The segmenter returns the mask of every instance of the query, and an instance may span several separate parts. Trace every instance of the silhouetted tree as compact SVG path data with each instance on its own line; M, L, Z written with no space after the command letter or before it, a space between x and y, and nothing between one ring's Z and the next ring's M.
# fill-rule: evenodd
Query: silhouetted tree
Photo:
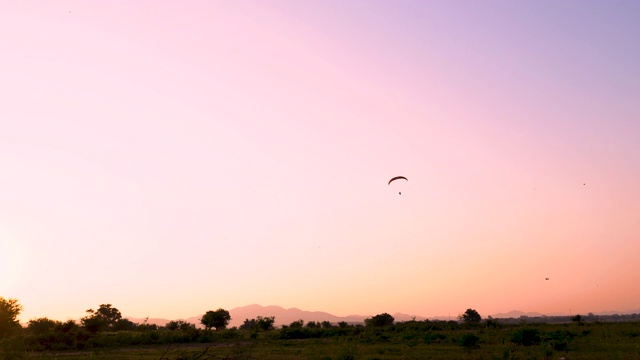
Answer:
M540 344L541 340L541 335L538 329L527 328L523 328L516 331L512 334L511 341L514 343L525 346L531 346Z
M300 319L301 320L294 321L291 323L290 323L289 327L293 329L298 328L298 329L303 327L304 323L304 320Z
M379 314L370 318L365 319L365 325L369 327L381 327L393 325L394 319L392 316L387 313L382 313L384 314Z
M67 333L76 332L80 330L80 326L73 320L68 320L65 322L56 322L56 324L54 330L55 331L63 333Z
M571 321L580 325L582 325L582 316L578 314L571 317Z
M257 328L257 323L256 319L250 319L252 320L246 319L245 320L242 325L239 326L239 329L244 330L256 330Z
M125 318L120 318L122 319L119 319L113 324L112 329L114 331L121 331L134 330L137 328L137 324Z
M186 330L195 329L195 324L190 323L182 320L178 320L176 321L169 321L165 326L166 329L174 331L177 330Z
M469 353L474 349L479 348L479 345L480 339L477 335L469 333L467 333L462 336L458 342L459 345L465 348L468 353Z
M476 323L480 323L481 319L482 319L480 315L476 310L469 308L461 316L460 314L460 318L464 323L469 324Z
M320 327L320 323L315 321L308 321L306 325L307 328L318 328Z
M60 324L60 321L55 321L45 317L29 320L27 327L27 332L34 335L41 335L50 332L54 330L56 326Z
M17 318L23 309L16 299L6 299L0 296L0 339L11 335L15 333L21 327Z
M275 317L274 316L268 317L264 317L258 316L256 319L256 324L259 329L265 331L270 330L274 328Z
M201 319L201 324L204 325L207 330L209 330L214 327L218 330L226 328L226 327L231 319L230 315L228 311L221 308L217 309L219 310L213 311L207 311Z
M119 310L110 304L101 304L97 310L89 309L85 311L90 314L80 320L81 322L88 331L92 333L112 329L116 322L122 318L122 316Z

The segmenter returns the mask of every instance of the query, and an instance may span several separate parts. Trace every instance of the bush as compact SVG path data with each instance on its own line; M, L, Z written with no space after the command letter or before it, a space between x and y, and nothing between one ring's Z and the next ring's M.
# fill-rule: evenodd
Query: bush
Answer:
M479 346L480 338L474 334L468 333L462 336L458 342L459 345L465 348L469 352L473 349L481 347Z
M235 328L231 328L233 329L224 330L221 335L222 338L225 339L237 339L241 337L243 335Z
M357 347L352 345L350 346L347 345L342 347L341 348L336 358L338 360L355 360L358 356L358 349Z
M6 337L0 339L0 360L13 360L22 359L25 357L24 344L22 336L14 336L10 338Z
M382 327L389 326L393 325L394 321L394 320L393 316L392 316L387 313L382 313L384 314L379 314L370 318L365 319L365 325L368 327Z
M557 351L566 351L568 344L575 336L572 332L558 330L556 331L550 332L545 335L545 342L549 344L550 347Z
M540 344L541 340L540 332L537 329L526 328L515 331L512 335L511 341L514 343L525 346L530 346Z
M447 339L446 335L439 333L430 333L424 336L424 341L426 344L439 343Z

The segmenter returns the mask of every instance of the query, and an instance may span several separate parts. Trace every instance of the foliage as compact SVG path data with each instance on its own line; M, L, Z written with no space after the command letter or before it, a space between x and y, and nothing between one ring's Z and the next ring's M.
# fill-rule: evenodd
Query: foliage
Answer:
M163 328L154 331L144 330L89 333L86 329L72 322L58 323L47 336L37 336L27 330L25 334L25 357L29 359L61 355L70 360L90 358L94 360L158 360L162 353L170 344L177 350L166 353L165 359L190 359L202 354L207 345L212 349L199 359L359 359L456 359L464 356L455 350L461 348L475 353L465 358L500 359L535 359L564 357L573 359L636 358L640 356L637 343L640 323L590 323L579 325L570 323L560 324L503 324L501 328L471 327L447 321L414 321L400 322L388 327L366 327L359 325L332 326L328 328L302 326L296 329L286 328L247 332L234 329L215 331L189 327L185 330L170 330ZM539 335L538 346L522 346L530 343L535 345L536 341L526 341L530 333ZM49 349L42 346L36 339L49 342ZM509 341L519 334L521 343ZM71 350L63 355L58 351ZM552 356L557 350L564 353Z
M310 321L306 323L305 327L312 329L315 328L320 328L321 326L322 325L318 322L314 321Z
M19 336L14 336L10 337L6 337L0 340L0 360L15 360L24 359L26 354L24 348L23 338Z
M121 331L134 330L137 328L137 324L136 324L129 320L124 318L120 318L122 319L119 319L113 324L112 329L114 331Z
M480 315L476 310L469 308L461 316L460 314L460 319L466 324L475 324L480 323L482 319Z
M571 340L576 336L574 333L564 330L556 330L547 333L542 340L551 348L558 351L563 351L567 350L568 345Z
M179 320L175 321L169 321L165 326L166 329L171 331L180 330L187 331L185 330L196 329L195 324L190 323L182 320Z
M274 316L268 317L257 316L255 319L245 319L244 323L238 327L242 330L253 331L266 331L274 329L275 318Z
M490 316L488 316L484 323L487 328L501 328L502 326L498 320L494 319Z
M474 334L470 333L467 333L462 336L458 342L459 345L463 347L469 352L473 349L479 348L480 337Z
M336 358L339 360L354 360L358 358L358 348L355 346L351 345L348 345L341 347L338 353Z
M27 333L35 335L41 335L51 331L59 324L59 321L55 321L45 317L29 320L27 327Z
M23 309L16 299L6 299L0 296L0 339L6 338L16 333L20 329L20 325L17 318Z
M393 316L392 316L387 313L382 313L384 314L379 314L370 318L365 319L365 325L368 327L380 327L389 326L393 325L394 321L394 320Z
M210 311L212 310L206 312L201 319L201 323L205 326L205 328L209 330L214 327L218 330L225 329L231 319L230 315L228 311L220 308L215 311Z
M294 321L288 326L293 329L298 329L302 328L304 324L304 320L296 320L298 321Z
M89 309L85 311L89 314L81 319L81 322L86 329L91 333L95 333L102 331L111 330L122 317L122 316L119 310L110 304L101 304L97 310Z
M637 340L640 335L640 323L571 322L568 316L564 324L511 324L489 318L484 326L470 326L453 321L409 321L394 323L392 317L386 313L367 319L367 326L342 323L296 321L279 329L274 329L275 317L259 317L248 320L238 329L197 329L195 325L182 321L174 321L161 328L135 324L121 317L119 311L107 303L81 320L82 326L73 320L61 322L45 318L31 319L23 331L14 327L12 335L0 340L0 360L41 358L60 355L69 360L89 358L96 360L119 359L123 360L194 359L283 359L287 358L332 359L443 359L460 358L455 349L461 346L468 352L474 352L474 358L495 359L556 358L553 352L562 351L557 357L565 357L570 350L570 358L598 359L603 358L640 358ZM91 320L104 326L90 333ZM21 308L14 299L11 308L16 315Z
M538 345L541 341L541 337L539 329L527 328L523 328L516 331L512 334L511 340L512 342L520 345L527 346Z
M241 325L238 327L242 330L257 330L257 320L255 319L245 319L245 320L242 325Z
M26 337L26 345L29 349L42 351L43 350L55 351L72 349L77 350L84 349L87 345L90 335L86 329L81 327L72 320L64 322L55 321L44 318L34 320L30 321L27 328L27 332L30 336ZM53 323L52 328L50 325Z
M275 318L274 316L269 317L265 317L257 316L256 321L257 328L264 331L266 331L270 330L274 328Z
M446 335L445 335L441 333L430 333L424 336L424 341L426 344L439 343L443 342L447 339Z
M571 321L580 325L584 324L583 323L582 320L582 316L578 314L575 314L577 315L571 317Z

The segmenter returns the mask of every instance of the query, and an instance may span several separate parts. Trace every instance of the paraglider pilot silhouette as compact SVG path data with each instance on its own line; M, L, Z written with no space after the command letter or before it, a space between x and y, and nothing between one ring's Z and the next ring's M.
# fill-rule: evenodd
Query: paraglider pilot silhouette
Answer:
M407 181L409 180L406 177L402 176L396 176L389 180L388 185L389 185L396 180L403 179ZM398 193L401 195L401 192Z

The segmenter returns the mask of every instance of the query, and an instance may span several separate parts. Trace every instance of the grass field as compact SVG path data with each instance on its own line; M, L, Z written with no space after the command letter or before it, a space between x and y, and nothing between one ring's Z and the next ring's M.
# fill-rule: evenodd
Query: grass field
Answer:
M313 359L317 360L390 359L560 359L640 359L640 323L589 323L584 325L574 324L524 324L494 328L479 326L475 329L427 330L397 325L383 329L366 329L359 333L324 338L284 339L282 331L274 330L244 335L236 339L220 339L207 343L195 343L126 347L113 347L79 351L29 351L13 357L31 359L38 358L45 359L52 358L69 360L82 359L146 360L245 359ZM463 339L472 339L466 345ZM5 358L11 358L11 354L5 354Z

